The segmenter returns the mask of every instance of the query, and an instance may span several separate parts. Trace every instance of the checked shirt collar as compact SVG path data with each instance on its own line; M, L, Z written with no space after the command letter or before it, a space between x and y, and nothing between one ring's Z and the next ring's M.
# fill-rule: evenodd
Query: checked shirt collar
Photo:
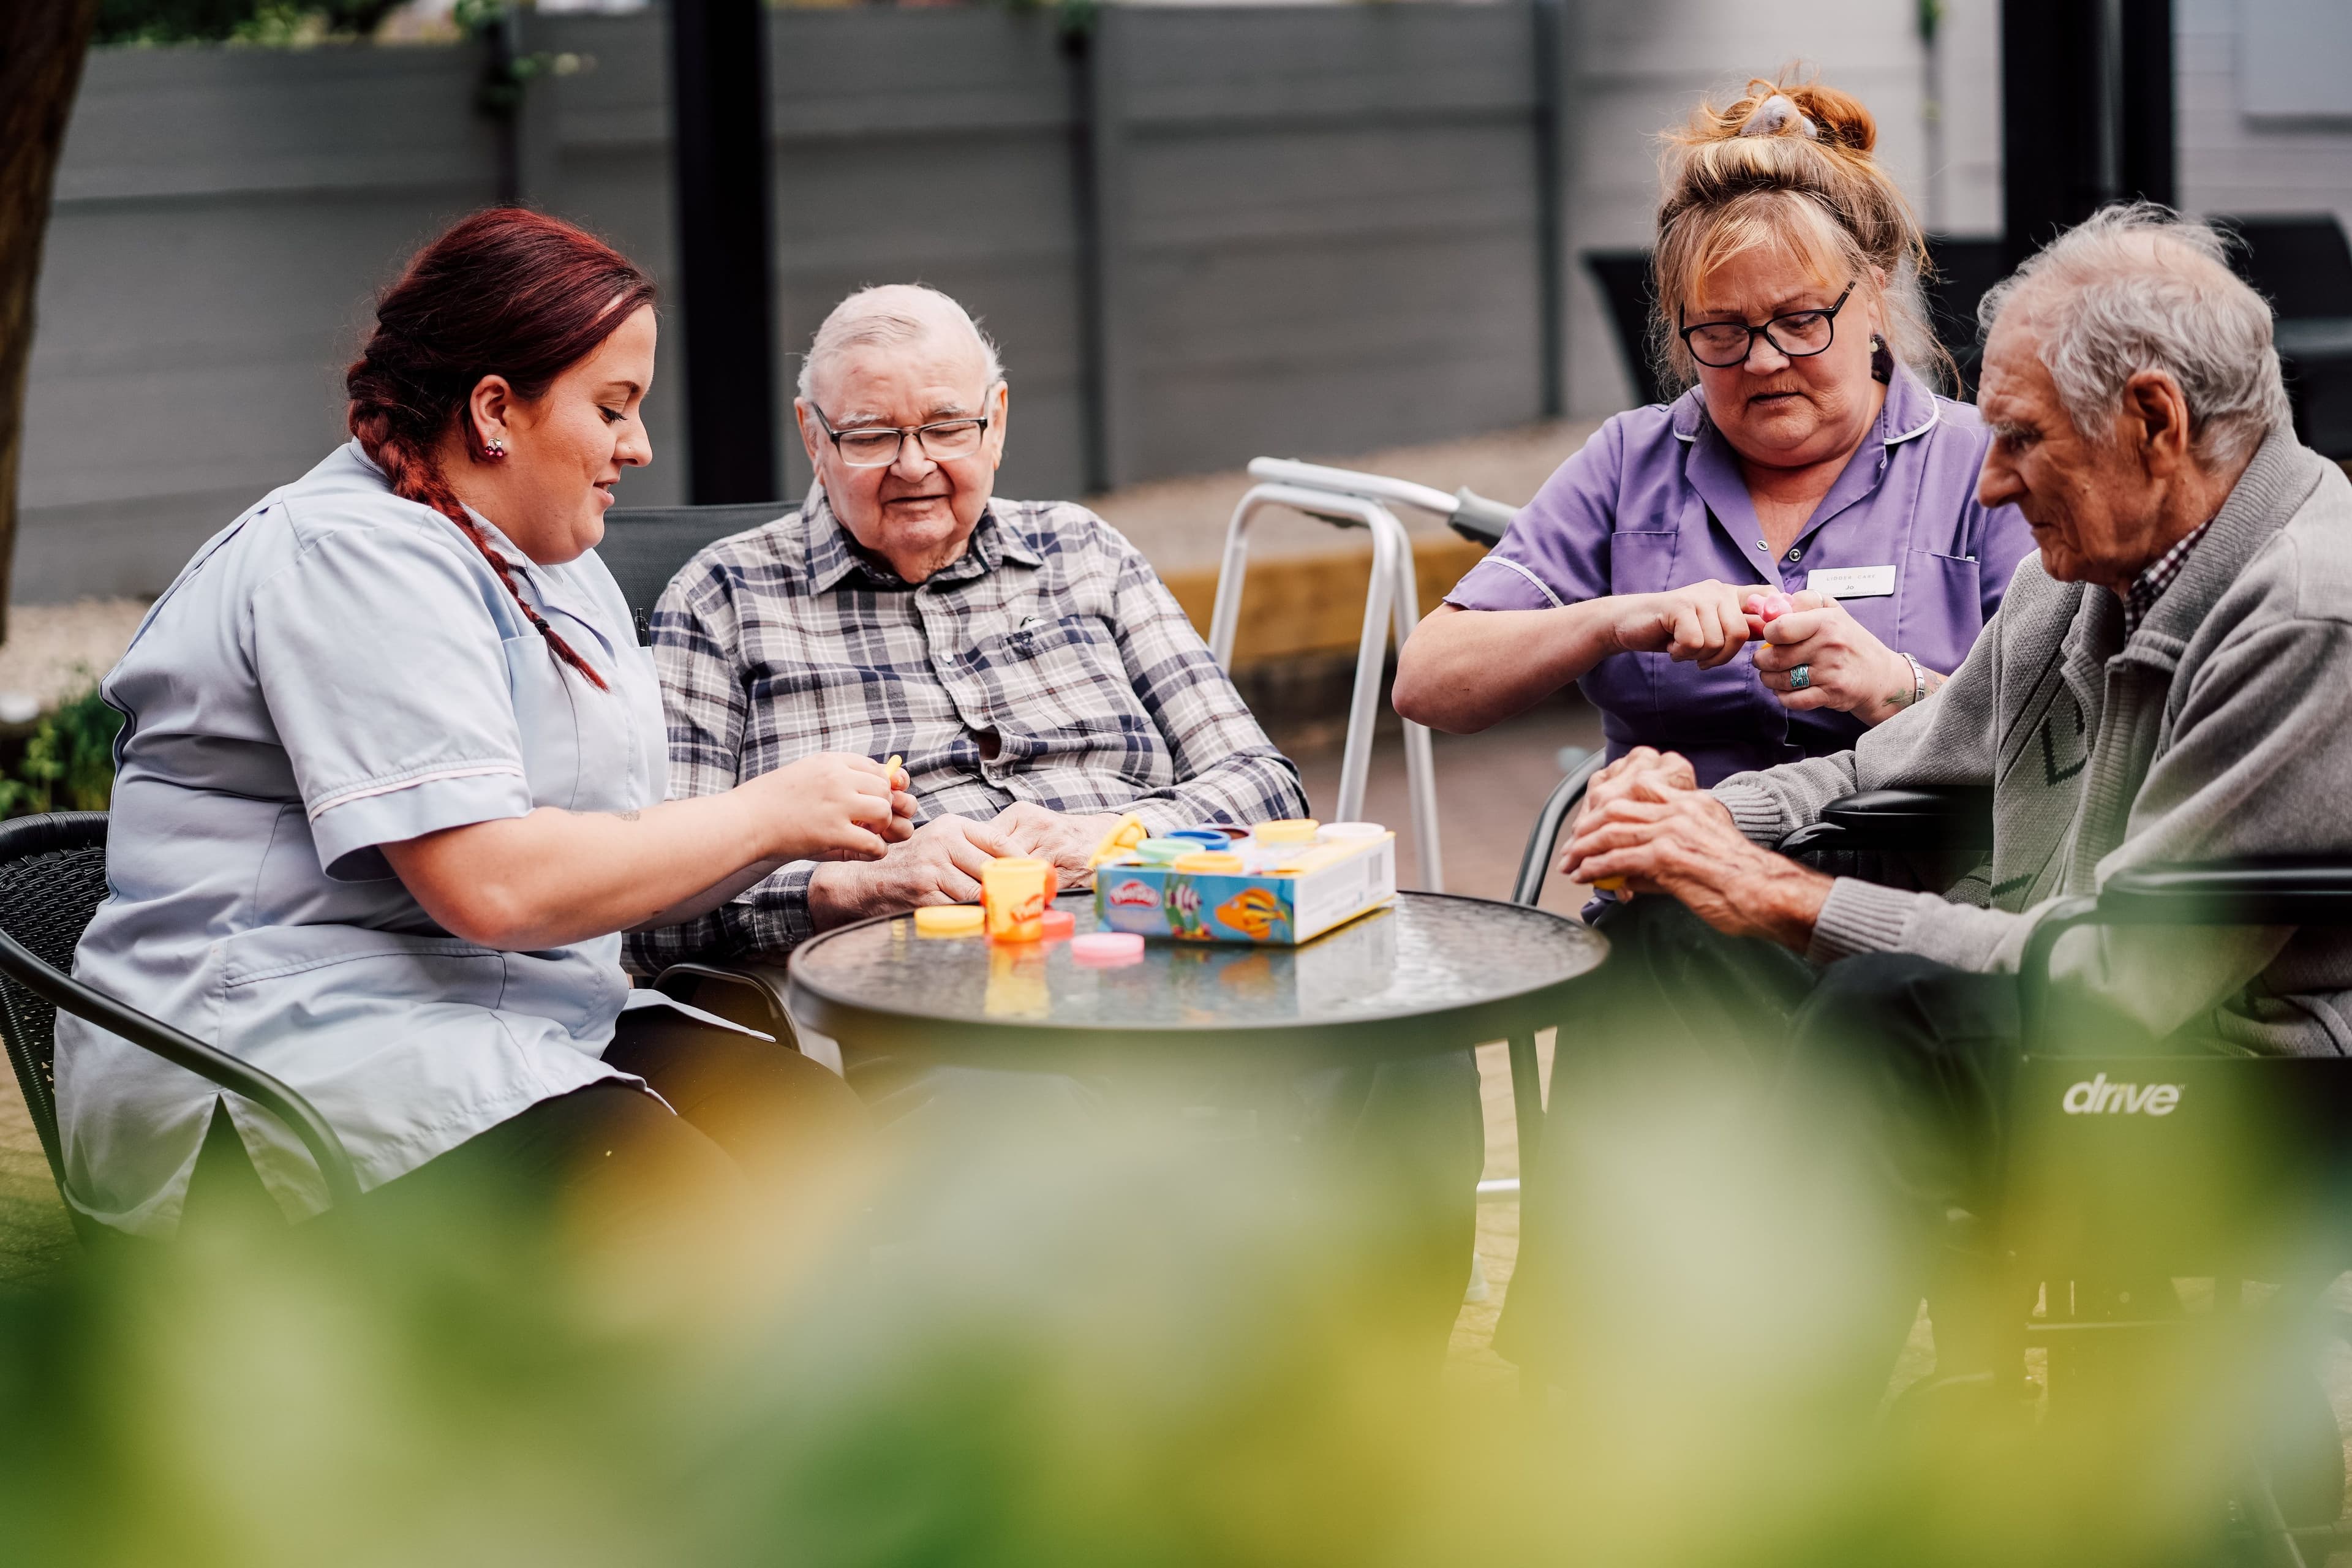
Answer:
M865 579L859 585L874 591L895 592L933 585L942 586L986 576L1009 561L1033 567L1041 566L1042 558L1017 527L1002 520L992 501L976 524L962 554L919 584L908 584L880 559L860 546L832 511L821 483L813 486L801 511L805 531L805 567L813 593L827 594L856 574Z
M2211 526L2210 519L2183 537L2128 584L2123 595L2124 634L2126 640L2135 634L2153 606L2179 575L2195 546Z

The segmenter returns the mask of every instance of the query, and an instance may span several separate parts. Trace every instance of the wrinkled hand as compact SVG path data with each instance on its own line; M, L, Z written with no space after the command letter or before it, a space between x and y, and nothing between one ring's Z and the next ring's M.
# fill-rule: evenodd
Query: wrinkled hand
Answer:
M1618 595L1612 602L1617 612L1610 631L1619 650L1635 652L1666 652L1675 662L1696 662L1703 670L1717 668L1731 660L1753 633L1738 588L1713 579L1661 593Z
M908 839L917 805L913 796L896 787L905 776L865 757L826 752L804 757L738 785L740 795L757 812L767 839L766 849L778 858L827 860L873 860L884 855L889 844Z
M897 913L928 905L977 902L981 897L981 873L993 858L1023 852L993 826L947 815L924 825L878 859L858 864L829 864L817 867L809 885L810 916L820 929L880 914Z
M1095 849L1121 819L1118 814L1074 816L1023 801L1005 809L988 824L992 832L1017 847L1010 852L1043 859L1053 863L1061 888L1082 887L1092 879L1088 862Z
M1616 800L1629 796L1646 784L1663 789L1694 790L1697 787L1694 767L1683 755L1671 752L1661 752L1648 746L1636 746L1596 773L1588 784L1575 824L1580 826L1591 815Z
M1866 723L1874 725L1909 702L1915 686L1909 662L1885 645L1828 594L1807 590L1793 596L1790 609L1766 621L1759 615L1755 628L1761 641L1753 660L1760 681L1791 710L1824 709L1851 712ZM1791 688L1790 672L1801 665L1809 667L1809 684L1801 689ZM1750 595L1749 607L1760 610L1764 595Z
M1589 800L1559 866L1564 874L1588 883L1621 878L1632 890L1672 894L1713 928L1730 935L1765 937L1801 952L1807 946L1831 879L1754 844L1738 830L1728 811L1712 794L1677 782L1663 768L1654 765L1633 773L1597 809Z

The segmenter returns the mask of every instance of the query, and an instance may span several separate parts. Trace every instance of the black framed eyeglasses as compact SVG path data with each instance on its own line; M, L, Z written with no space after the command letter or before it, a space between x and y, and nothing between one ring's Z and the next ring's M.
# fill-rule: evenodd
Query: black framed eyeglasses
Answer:
M1808 357L1823 353L1834 340L1834 321L1857 284L1850 282L1832 305L1827 308L1790 312L1775 316L1756 327L1738 321L1709 322L1680 328L1678 334L1698 363L1712 368L1729 368L1743 364L1752 351L1754 340L1760 335L1787 358Z
M907 437L917 438L919 450L932 462L942 462L971 456L980 449L991 418L980 416L939 421L910 427L863 426L845 431L835 429L823 411L812 401L809 405L847 467L882 468L897 461Z

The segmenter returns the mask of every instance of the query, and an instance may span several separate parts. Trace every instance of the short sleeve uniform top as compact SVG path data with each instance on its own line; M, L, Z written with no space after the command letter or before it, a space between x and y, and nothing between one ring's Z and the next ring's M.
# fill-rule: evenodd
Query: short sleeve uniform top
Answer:
M539 1101L620 1073L600 1061L628 994L617 934L539 952L503 952L460 941L439 928L392 871L380 845L550 805L587 812L643 808L664 799L668 763L657 684L616 584L593 552L560 567L539 566L484 523L531 603L610 685L602 692L560 664L474 545L436 511L396 496L355 442L261 502L203 547L151 611L101 690L124 715L108 848L109 892L76 952L77 977L283 1079L314 1104L347 1143L364 1189L392 1179ZM56 1079L69 1198L101 1222L138 1234L170 1234L218 1090L111 1035L60 1015ZM258 1173L291 1214L323 1204L316 1166L275 1118L230 1097L230 1115Z
M1972 407L1939 397L1906 371L1896 370L1877 423L1791 546L1771 558L1733 451L1707 417L1700 393L1614 416L1559 468L1522 511L1499 544L1445 596L1466 610L1541 609L1607 595L1657 592L1709 580L1794 593L1809 586L1827 589L1881 641L1942 672L1956 669L1999 604L2015 567L2033 547L2030 529L2014 507L1982 508L1975 486L1990 436ZM1581 691L1601 710L1611 756L1643 743L1688 755L1704 785L1738 772L1847 749L1864 727L1849 714L1829 710L1790 711L1756 679L1750 648L1714 671L1651 653L1612 655L1580 679Z

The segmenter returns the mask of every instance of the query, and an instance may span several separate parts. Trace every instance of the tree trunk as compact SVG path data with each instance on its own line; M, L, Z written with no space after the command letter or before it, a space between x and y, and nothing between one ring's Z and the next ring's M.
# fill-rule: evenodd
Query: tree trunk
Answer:
M56 168L98 8L98 0L0 0L0 639L5 639L12 579L23 427L23 408L34 323L34 307Z

